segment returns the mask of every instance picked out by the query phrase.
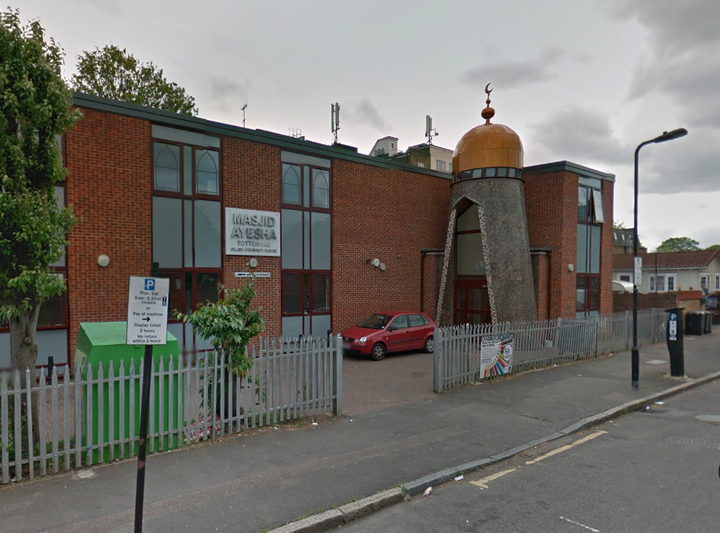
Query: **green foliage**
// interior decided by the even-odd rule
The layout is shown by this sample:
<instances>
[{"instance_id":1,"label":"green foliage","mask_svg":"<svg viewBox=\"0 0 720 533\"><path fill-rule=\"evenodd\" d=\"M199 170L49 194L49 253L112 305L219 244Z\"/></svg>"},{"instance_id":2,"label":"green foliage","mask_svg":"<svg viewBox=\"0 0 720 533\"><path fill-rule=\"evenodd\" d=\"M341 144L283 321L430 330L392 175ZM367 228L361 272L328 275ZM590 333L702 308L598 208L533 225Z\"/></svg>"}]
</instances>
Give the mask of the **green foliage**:
<instances>
[{"instance_id":1,"label":"green foliage","mask_svg":"<svg viewBox=\"0 0 720 533\"><path fill-rule=\"evenodd\" d=\"M714 244L705 248L705 250L716 250L720 249L720 244Z\"/></svg>"},{"instance_id":2,"label":"green foliage","mask_svg":"<svg viewBox=\"0 0 720 533\"><path fill-rule=\"evenodd\" d=\"M61 76L64 51L51 39L47 40L38 20L22 25L17 9L0 13L0 91L4 95L0 99L0 320L12 319L30 311L44 301L61 293L64 287L62 280L52 273L48 266L62 257L67 233L75 220L69 208L59 208L55 199L53 185L64 180L66 176L56 138L72 127L81 116L79 111L71 110L71 94Z\"/></svg>"},{"instance_id":3,"label":"green foliage","mask_svg":"<svg viewBox=\"0 0 720 533\"><path fill-rule=\"evenodd\" d=\"M673 252L695 251L700 250L699 242L687 237L672 237L674 238L669 238L664 241L657 247L656 252L662 253Z\"/></svg>"},{"instance_id":4,"label":"green foliage","mask_svg":"<svg viewBox=\"0 0 720 533\"><path fill-rule=\"evenodd\" d=\"M257 296L254 278L239 287L234 289L221 288L221 298L215 303L202 304L191 314L185 314L175 311L176 317L184 323L192 325L195 332L203 338L210 341L214 347L224 349L226 354L228 371L239 377L245 377L252 366L254 360L246 355L245 349L250 340L264 331L265 322L260 314L261 308L251 310L252 299Z\"/></svg>"},{"instance_id":5,"label":"green foliage","mask_svg":"<svg viewBox=\"0 0 720 533\"><path fill-rule=\"evenodd\" d=\"M72 78L73 90L112 99L194 116L198 113L194 98L186 93L185 89L174 82L169 82L164 76L162 70L152 63L141 63L130 53L113 45L108 45L101 49L97 48L91 52L86 51L78 57L77 72Z\"/></svg>"}]
</instances>

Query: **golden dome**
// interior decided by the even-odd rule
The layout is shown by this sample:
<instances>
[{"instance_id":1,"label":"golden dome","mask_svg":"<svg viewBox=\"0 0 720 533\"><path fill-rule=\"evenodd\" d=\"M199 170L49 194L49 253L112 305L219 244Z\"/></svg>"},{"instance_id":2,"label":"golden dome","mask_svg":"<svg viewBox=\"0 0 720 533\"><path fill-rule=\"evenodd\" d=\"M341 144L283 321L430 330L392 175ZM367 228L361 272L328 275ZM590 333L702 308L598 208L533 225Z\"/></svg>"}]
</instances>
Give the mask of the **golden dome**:
<instances>
[{"instance_id":1,"label":"golden dome","mask_svg":"<svg viewBox=\"0 0 720 533\"><path fill-rule=\"evenodd\" d=\"M461 138L456 147L453 158L453 172L482 168L499 167L507 167L519 169L523 168L524 162L524 153L522 143L516 132L507 126L500 124L491 124L490 120L494 115L494 109L490 107L489 93L493 90L486 87L486 93L488 94L487 107L483 109L482 116L486 119L486 123L475 127L469 131Z\"/></svg>"}]
</instances>

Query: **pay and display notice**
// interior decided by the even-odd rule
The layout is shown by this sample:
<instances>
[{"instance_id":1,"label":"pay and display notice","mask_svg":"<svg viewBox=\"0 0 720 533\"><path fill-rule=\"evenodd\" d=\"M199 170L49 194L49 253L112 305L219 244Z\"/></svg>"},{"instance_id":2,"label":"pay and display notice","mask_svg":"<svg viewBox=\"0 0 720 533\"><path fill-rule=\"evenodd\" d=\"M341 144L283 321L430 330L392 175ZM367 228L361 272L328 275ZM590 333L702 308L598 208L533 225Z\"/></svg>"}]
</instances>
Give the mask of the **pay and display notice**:
<instances>
[{"instance_id":1,"label":"pay and display notice","mask_svg":"<svg viewBox=\"0 0 720 533\"><path fill-rule=\"evenodd\" d=\"M169 302L169 278L130 277L130 283L127 322L127 335L126 344L131 345L165 345L167 341L167 326Z\"/></svg>"}]
</instances>

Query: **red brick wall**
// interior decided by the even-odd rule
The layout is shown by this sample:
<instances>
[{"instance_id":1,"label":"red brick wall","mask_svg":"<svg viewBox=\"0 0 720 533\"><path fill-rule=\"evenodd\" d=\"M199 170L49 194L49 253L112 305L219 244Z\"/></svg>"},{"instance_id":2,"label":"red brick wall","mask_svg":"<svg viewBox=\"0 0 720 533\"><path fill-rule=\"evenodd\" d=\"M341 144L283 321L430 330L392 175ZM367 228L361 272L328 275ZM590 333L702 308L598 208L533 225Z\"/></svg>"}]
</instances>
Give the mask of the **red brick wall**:
<instances>
[{"instance_id":1,"label":"red brick wall","mask_svg":"<svg viewBox=\"0 0 720 533\"><path fill-rule=\"evenodd\" d=\"M603 198L605 222L602 227L600 287L600 314L612 314L614 305L612 287L613 245L613 224L614 216L613 209L614 183L610 181L604 180L602 185L603 189Z\"/></svg>"},{"instance_id":2,"label":"red brick wall","mask_svg":"<svg viewBox=\"0 0 720 533\"><path fill-rule=\"evenodd\" d=\"M422 248L444 248L448 208L450 200L450 180L400 170L377 168L335 159L333 169L333 333L354 324L370 313L380 310L420 310L420 269ZM367 263L376 258L387 265L384 272ZM432 260L426 262L426 294L429 288ZM430 310L426 300L425 309Z\"/></svg>"},{"instance_id":3,"label":"red brick wall","mask_svg":"<svg viewBox=\"0 0 720 533\"><path fill-rule=\"evenodd\" d=\"M549 318L571 318L575 316L576 280L576 272L568 272L568 265L577 263L577 217L578 175L571 172L524 173L526 203L531 248L538 247L551 247L549 271ZM600 314L609 314L613 312L612 280L613 216L613 182L603 180L603 197L605 221L602 228L600 287ZM538 315L542 316L542 310L538 303Z\"/></svg>"},{"instance_id":4,"label":"red brick wall","mask_svg":"<svg viewBox=\"0 0 720 533\"><path fill-rule=\"evenodd\" d=\"M538 320L544 320L551 318L549 313L550 309L550 302L549 298L550 292L550 258L549 254L542 253L532 255L532 263L538 312Z\"/></svg>"},{"instance_id":5,"label":"red brick wall","mask_svg":"<svg viewBox=\"0 0 720 533\"><path fill-rule=\"evenodd\" d=\"M234 272L243 271L270 272L271 278L258 278L256 282L257 298L253 304L262 308L261 313L266 322L265 336L279 336L281 332L281 257L257 257L258 265L254 270L248 267L249 256L225 255L225 207L280 212L281 194L281 172L280 149L275 146L228 137L222 140L223 226L223 282L229 288L237 287L245 281L234 277ZM281 228L277 228L278 236Z\"/></svg>"},{"instance_id":6,"label":"red brick wall","mask_svg":"<svg viewBox=\"0 0 720 533\"><path fill-rule=\"evenodd\" d=\"M568 271L568 265L577 263L577 193L578 182L577 175L567 172L553 172L541 174L524 174L526 203L530 244L531 248L540 247L550 247L549 266L549 292L547 296L549 303L549 318L569 318L575 316L576 273Z\"/></svg>"},{"instance_id":7,"label":"red brick wall","mask_svg":"<svg viewBox=\"0 0 720 533\"><path fill-rule=\"evenodd\" d=\"M77 222L69 237L70 245L67 252L68 268L68 293L70 305L70 360L73 356L80 322L121 321L126 319L129 275L149 275L151 263L151 183L150 124L146 121L124 116L84 109L84 117L66 137L67 166L69 175L66 186L67 204L73 206ZM104 268L97 265L97 257L102 254L108 255L111 264Z\"/></svg>"}]
</instances>

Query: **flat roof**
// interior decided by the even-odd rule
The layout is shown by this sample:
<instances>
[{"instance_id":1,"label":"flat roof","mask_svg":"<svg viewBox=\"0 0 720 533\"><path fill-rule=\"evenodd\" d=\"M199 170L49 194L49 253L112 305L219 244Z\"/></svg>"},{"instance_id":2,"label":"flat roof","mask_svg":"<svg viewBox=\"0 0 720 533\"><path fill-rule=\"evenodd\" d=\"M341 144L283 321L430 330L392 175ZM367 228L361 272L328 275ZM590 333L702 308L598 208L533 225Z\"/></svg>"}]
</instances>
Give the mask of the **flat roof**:
<instances>
[{"instance_id":1,"label":"flat roof","mask_svg":"<svg viewBox=\"0 0 720 533\"><path fill-rule=\"evenodd\" d=\"M578 164L565 160L561 161L536 165L525 167L522 170L523 174L558 172L567 171L586 177L595 178L615 182L615 174L606 173Z\"/></svg>"},{"instance_id":2,"label":"flat roof","mask_svg":"<svg viewBox=\"0 0 720 533\"><path fill-rule=\"evenodd\" d=\"M185 115L81 93L73 93L73 105L79 107L144 119L156 124L204 133L236 138L257 142L328 158L337 159L389 169L403 170L451 181L452 175L398 161L361 154L344 148L339 148L259 129L250 129L191 116Z\"/></svg>"}]
</instances>

